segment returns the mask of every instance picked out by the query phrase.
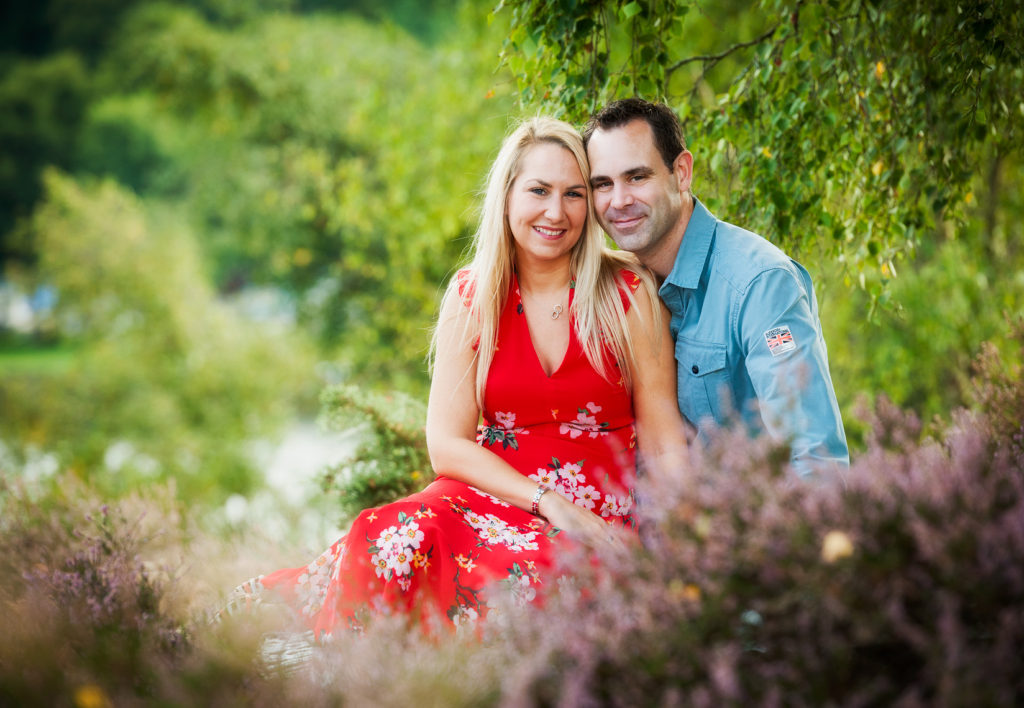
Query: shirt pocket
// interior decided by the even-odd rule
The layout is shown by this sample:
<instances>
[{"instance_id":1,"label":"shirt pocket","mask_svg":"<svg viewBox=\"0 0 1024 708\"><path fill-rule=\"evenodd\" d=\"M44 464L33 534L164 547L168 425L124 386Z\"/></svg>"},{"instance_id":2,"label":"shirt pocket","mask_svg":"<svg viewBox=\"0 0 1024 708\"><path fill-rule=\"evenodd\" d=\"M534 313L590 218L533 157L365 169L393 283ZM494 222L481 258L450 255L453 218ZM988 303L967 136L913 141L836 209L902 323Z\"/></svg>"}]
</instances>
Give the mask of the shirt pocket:
<instances>
[{"instance_id":1,"label":"shirt pocket","mask_svg":"<svg viewBox=\"0 0 1024 708\"><path fill-rule=\"evenodd\" d=\"M729 393L729 373L727 369L727 347L723 344L700 342L680 337L676 341L675 354L678 370L678 385L677 394L680 410L689 421L702 430L707 424L709 419L719 425L725 424L727 412L730 408Z\"/></svg>"}]
</instances>

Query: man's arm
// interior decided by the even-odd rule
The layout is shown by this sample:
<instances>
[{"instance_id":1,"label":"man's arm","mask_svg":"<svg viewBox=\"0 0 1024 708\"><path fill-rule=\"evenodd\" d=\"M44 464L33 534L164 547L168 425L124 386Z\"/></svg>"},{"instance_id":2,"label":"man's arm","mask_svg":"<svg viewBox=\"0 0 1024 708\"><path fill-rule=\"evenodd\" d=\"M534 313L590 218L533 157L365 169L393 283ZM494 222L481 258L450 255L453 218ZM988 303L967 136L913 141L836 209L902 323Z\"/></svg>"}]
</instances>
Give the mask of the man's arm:
<instances>
[{"instance_id":1,"label":"man's arm","mask_svg":"<svg viewBox=\"0 0 1024 708\"><path fill-rule=\"evenodd\" d=\"M755 390L765 428L773 437L790 442L794 467L800 475L810 474L821 467L850 465L847 442L828 366L826 349L809 276L800 266L793 264L793 269L772 268L758 275L747 288L737 314L736 326L746 357L746 368Z\"/></svg>"}]
</instances>

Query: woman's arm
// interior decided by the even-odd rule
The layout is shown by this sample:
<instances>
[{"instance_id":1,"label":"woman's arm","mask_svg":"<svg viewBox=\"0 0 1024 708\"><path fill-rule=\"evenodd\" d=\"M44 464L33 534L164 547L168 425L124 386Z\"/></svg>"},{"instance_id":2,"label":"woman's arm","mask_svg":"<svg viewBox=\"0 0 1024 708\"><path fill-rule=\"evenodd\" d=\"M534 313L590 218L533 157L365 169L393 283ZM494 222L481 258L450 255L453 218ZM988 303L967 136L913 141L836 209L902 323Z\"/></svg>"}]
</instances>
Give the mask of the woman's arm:
<instances>
[{"instance_id":1,"label":"woman's arm","mask_svg":"<svg viewBox=\"0 0 1024 708\"><path fill-rule=\"evenodd\" d=\"M653 475L689 473L689 463L685 426L676 398L677 386L677 372L672 338L669 329L670 314L659 299L652 299L646 288L640 287L635 293L635 305L627 313L627 320L634 351L631 374L633 385L633 402L636 421L638 450L645 472ZM655 307L661 309L660 328L654 331Z\"/></svg>"},{"instance_id":2,"label":"woman's arm","mask_svg":"<svg viewBox=\"0 0 1024 708\"><path fill-rule=\"evenodd\" d=\"M466 336L469 313L459 297L448 297L439 317L434 367L427 409L426 436L431 463L435 472L467 483L529 512L537 484L520 473L497 455L475 443L480 414L475 398L475 358L473 349ZM601 519L590 511L577 506L557 493L546 493L541 499L540 512L552 524L584 542L604 542L609 540L609 529Z\"/></svg>"}]
</instances>

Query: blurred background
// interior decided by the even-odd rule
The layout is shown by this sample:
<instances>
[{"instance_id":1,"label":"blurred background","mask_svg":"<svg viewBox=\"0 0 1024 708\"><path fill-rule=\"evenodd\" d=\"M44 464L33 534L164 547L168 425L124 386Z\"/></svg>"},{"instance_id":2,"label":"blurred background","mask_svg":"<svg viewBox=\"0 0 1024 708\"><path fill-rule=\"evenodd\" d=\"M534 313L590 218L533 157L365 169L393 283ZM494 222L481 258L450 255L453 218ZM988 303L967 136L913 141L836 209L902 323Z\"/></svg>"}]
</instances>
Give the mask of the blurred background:
<instances>
[{"instance_id":1,"label":"blurred background","mask_svg":"<svg viewBox=\"0 0 1024 708\"><path fill-rule=\"evenodd\" d=\"M1004 85L962 84L960 96L976 89L983 102L935 105L952 79L913 75L949 48L906 46L904 58L876 43L914 34L927 2L873 17L876 42L817 44L811 35L832 21L813 5L791 16L777 4L515 2L505 7L466 0L187 0L163 2L45 0L6 7L0 38L0 473L54 495L68 474L107 499L158 483L225 526L255 518L279 530L330 536L338 516L317 483L322 467L345 460L357 446L358 432L317 427L320 391L332 383L422 402L428 382L425 357L439 294L468 246L485 169L514 118L543 110L581 121L599 100L637 92L668 97L687 122L689 146L696 156L695 190L719 216L759 231L790 250L815 276L835 384L855 457L863 442L856 401L883 395L928 423L947 421L955 407L971 404L971 366L986 341L1016 362L1006 315L1020 312L1024 288L1019 95L999 94ZM980 72L1004 35L991 19L959 30L978 41L959 51ZM1020 82L1019 36L1004 76ZM929 19L933 33L950 29L957 15ZM290 506L323 511L279 519ZM1006 115L983 115L1001 101Z\"/></svg>"}]
</instances>

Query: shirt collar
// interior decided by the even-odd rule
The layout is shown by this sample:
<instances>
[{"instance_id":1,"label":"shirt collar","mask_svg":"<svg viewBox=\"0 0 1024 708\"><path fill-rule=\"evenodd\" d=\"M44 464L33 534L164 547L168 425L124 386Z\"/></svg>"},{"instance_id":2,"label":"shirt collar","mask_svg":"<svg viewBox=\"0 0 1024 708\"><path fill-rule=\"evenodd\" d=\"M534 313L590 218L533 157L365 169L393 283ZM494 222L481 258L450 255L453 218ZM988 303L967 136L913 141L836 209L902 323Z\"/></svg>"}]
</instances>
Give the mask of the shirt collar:
<instances>
[{"instance_id":1,"label":"shirt collar","mask_svg":"<svg viewBox=\"0 0 1024 708\"><path fill-rule=\"evenodd\" d=\"M706 263L717 224L717 220L698 199L693 197L694 206L678 251L673 268L667 277L665 282L681 288L696 289Z\"/></svg>"}]
</instances>

